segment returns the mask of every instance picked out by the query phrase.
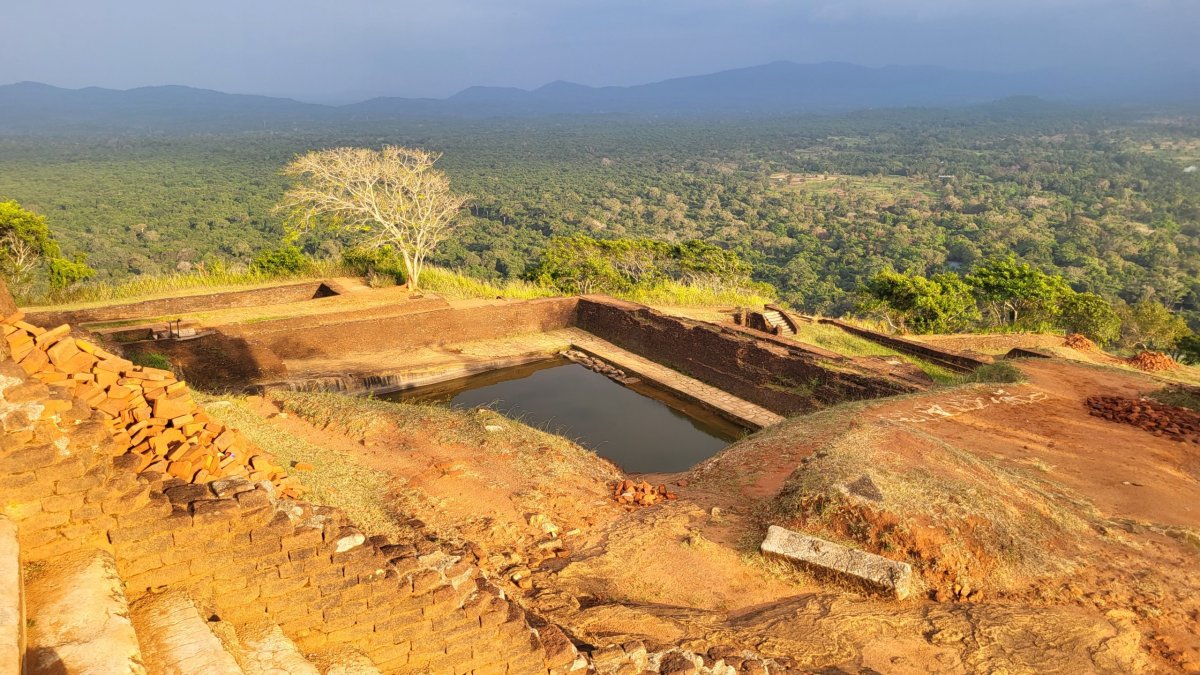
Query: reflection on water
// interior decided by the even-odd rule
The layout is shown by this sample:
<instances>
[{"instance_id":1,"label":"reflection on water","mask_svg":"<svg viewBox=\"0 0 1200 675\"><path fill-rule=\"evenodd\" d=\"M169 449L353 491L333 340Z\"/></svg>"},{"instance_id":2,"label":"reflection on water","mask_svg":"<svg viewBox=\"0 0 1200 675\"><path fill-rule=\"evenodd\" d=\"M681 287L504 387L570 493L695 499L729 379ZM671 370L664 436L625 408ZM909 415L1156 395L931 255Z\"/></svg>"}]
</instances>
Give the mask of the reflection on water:
<instances>
[{"instance_id":1,"label":"reflection on water","mask_svg":"<svg viewBox=\"0 0 1200 675\"><path fill-rule=\"evenodd\" d=\"M571 438L633 473L679 472L712 455L743 434L745 430L704 409L643 384L627 387L564 359L556 358L525 366L496 370L485 374L385 396L392 400L411 402L436 402L463 408L486 406L522 422Z\"/></svg>"}]
</instances>

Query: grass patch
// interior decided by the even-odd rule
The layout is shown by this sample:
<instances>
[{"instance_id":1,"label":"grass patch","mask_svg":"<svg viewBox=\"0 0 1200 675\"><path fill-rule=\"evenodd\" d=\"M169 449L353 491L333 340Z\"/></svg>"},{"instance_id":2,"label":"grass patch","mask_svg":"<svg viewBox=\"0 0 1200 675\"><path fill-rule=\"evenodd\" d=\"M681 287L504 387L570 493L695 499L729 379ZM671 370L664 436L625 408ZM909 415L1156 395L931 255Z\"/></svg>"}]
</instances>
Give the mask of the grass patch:
<instances>
[{"instance_id":1,"label":"grass patch","mask_svg":"<svg viewBox=\"0 0 1200 675\"><path fill-rule=\"evenodd\" d=\"M1200 389L1178 385L1172 385L1149 394L1149 398L1163 404L1188 409L1200 412Z\"/></svg>"},{"instance_id":2,"label":"grass patch","mask_svg":"<svg viewBox=\"0 0 1200 675\"><path fill-rule=\"evenodd\" d=\"M314 280L343 275L347 272L337 262L315 262L312 269L302 274L283 276L252 270L235 271L219 266L207 271L159 275L146 275L116 283L102 282L82 284L50 295L20 299L22 304L37 310L64 310L79 309L94 304L108 304L117 301L145 300L276 284L288 281Z\"/></svg>"},{"instance_id":3,"label":"grass patch","mask_svg":"<svg viewBox=\"0 0 1200 675\"><path fill-rule=\"evenodd\" d=\"M173 371L174 367L170 360L165 355L155 352L146 352L144 353L136 353L130 356L129 360L135 364L140 366L154 368L162 370Z\"/></svg>"},{"instance_id":4,"label":"grass patch","mask_svg":"<svg viewBox=\"0 0 1200 675\"><path fill-rule=\"evenodd\" d=\"M406 534L405 517L393 511L387 500L395 480L387 474L364 466L351 455L315 445L305 439L289 433L253 412L244 398L236 397L219 398L194 391L196 398L214 418L240 431L252 442L273 456L287 468L297 462L309 462L316 468L310 472L290 472L308 491L305 497L313 502L341 508L357 526L369 535L383 534L395 537Z\"/></svg>"},{"instance_id":5,"label":"grass patch","mask_svg":"<svg viewBox=\"0 0 1200 675\"><path fill-rule=\"evenodd\" d=\"M1024 382L1026 378L1024 373L1009 361L1000 361L982 366L967 374L956 376L955 384L988 383L999 383L1012 384Z\"/></svg>"},{"instance_id":6,"label":"grass patch","mask_svg":"<svg viewBox=\"0 0 1200 675\"><path fill-rule=\"evenodd\" d=\"M734 306L741 307L762 308L765 304L773 302L774 298L749 289L731 288L726 289L690 284L669 280L656 283L651 286L616 294L619 298L640 304L685 307Z\"/></svg>"},{"instance_id":7,"label":"grass patch","mask_svg":"<svg viewBox=\"0 0 1200 675\"><path fill-rule=\"evenodd\" d=\"M526 281L514 280L498 283L470 277L456 271L435 267L428 267L421 274L421 288L441 295L449 299L494 299L499 298L524 300L560 295L552 290Z\"/></svg>"}]
</instances>

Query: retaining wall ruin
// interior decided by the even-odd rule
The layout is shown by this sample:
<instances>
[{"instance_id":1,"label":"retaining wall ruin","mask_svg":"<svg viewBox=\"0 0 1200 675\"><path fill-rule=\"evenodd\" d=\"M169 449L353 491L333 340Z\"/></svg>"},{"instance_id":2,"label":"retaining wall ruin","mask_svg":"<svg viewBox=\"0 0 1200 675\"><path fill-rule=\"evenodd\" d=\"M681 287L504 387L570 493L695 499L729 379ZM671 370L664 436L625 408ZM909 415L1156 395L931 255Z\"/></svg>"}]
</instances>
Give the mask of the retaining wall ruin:
<instances>
[{"instance_id":1,"label":"retaining wall ruin","mask_svg":"<svg viewBox=\"0 0 1200 675\"><path fill-rule=\"evenodd\" d=\"M86 323L160 317L209 310L281 304L336 296L340 295L332 282L306 281L297 283L254 289L146 300L132 303L58 312L41 312L34 310L27 312L26 320L33 324L44 327L56 326L65 323L79 326Z\"/></svg>"},{"instance_id":2,"label":"retaining wall ruin","mask_svg":"<svg viewBox=\"0 0 1200 675\"><path fill-rule=\"evenodd\" d=\"M205 613L239 625L265 621L277 624L303 651L323 651L345 646L358 648L385 672L479 672L542 673L574 663L578 653L560 629L549 624L533 630L523 611L483 577L469 549L451 546L426 533L420 522L410 522L412 534L401 541L366 537L336 509L276 498L271 484L231 478L196 485L149 470L138 473L139 459L116 441L102 413L72 395L71 388L37 382L9 357L7 343L0 343L0 513L16 524L23 560L36 565L88 547L112 552L131 602L147 593L184 589ZM0 297L0 312L13 307Z\"/></svg>"},{"instance_id":3,"label":"retaining wall ruin","mask_svg":"<svg viewBox=\"0 0 1200 675\"><path fill-rule=\"evenodd\" d=\"M526 301L483 304L460 308L442 308L389 316L360 318L337 315L327 315L268 321L231 327L224 330L229 336L242 338L254 346L269 350L283 359L335 357L350 352L380 351L402 347L421 347L497 338L514 335L546 332L573 326L575 321L576 298L548 298Z\"/></svg>"},{"instance_id":4,"label":"retaining wall ruin","mask_svg":"<svg viewBox=\"0 0 1200 675\"><path fill-rule=\"evenodd\" d=\"M919 390L913 383L883 374L856 370L852 364L822 357L798 345L793 347L781 340L756 337L747 330L665 315L647 307L600 296L587 296L579 299L576 326L603 339L783 415L806 412L831 403L880 397Z\"/></svg>"}]
</instances>

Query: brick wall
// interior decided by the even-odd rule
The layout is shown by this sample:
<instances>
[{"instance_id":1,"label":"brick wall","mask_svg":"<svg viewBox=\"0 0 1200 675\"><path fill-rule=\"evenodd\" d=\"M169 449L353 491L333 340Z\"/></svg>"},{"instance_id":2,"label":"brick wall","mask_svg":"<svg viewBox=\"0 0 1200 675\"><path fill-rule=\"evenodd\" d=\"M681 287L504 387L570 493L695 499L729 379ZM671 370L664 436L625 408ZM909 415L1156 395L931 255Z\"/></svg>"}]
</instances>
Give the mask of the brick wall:
<instances>
[{"instance_id":1,"label":"brick wall","mask_svg":"<svg viewBox=\"0 0 1200 675\"><path fill-rule=\"evenodd\" d=\"M930 360L957 372L970 372L984 365L991 363L991 359L970 356L965 354L870 330L834 319L822 318L820 323L833 325L853 334L883 345L900 352Z\"/></svg>"},{"instance_id":2,"label":"brick wall","mask_svg":"<svg viewBox=\"0 0 1200 675\"><path fill-rule=\"evenodd\" d=\"M141 301L132 303L61 312L28 311L26 320L32 324L47 328L66 323L78 326L85 323L161 317L208 310L280 304L334 296L338 294L327 284L320 281L307 281L265 288L195 295Z\"/></svg>"},{"instance_id":3,"label":"brick wall","mask_svg":"<svg viewBox=\"0 0 1200 675\"><path fill-rule=\"evenodd\" d=\"M36 564L86 547L112 551L131 601L149 592L185 588L206 612L239 625L264 619L277 624L305 651L348 646L359 648L386 672L562 672L578 655L558 627L532 629L522 610L482 577L469 550L444 545L414 522L413 535L405 541L366 538L337 510L300 501L275 500L270 483L253 484L241 477L194 485L153 472L137 473L139 460L115 442L107 425L67 388L33 382L0 345L0 513L16 522L24 560Z\"/></svg>"},{"instance_id":4,"label":"brick wall","mask_svg":"<svg viewBox=\"0 0 1200 675\"><path fill-rule=\"evenodd\" d=\"M794 414L809 411L830 403L873 398L915 391L915 385L880 373L858 372L849 364L840 361L835 369L830 367L834 363L798 346L792 348L780 339L757 338L744 329L726 328L715 324L668 316L643 306L602 297L590 296L578 300L577 326L610 342L781 414Z\"/></svg>"},{"instance_id":5,"label":"brick wall","mask_svg":"<svg viewBox=\"0 0 1200 675\"><path fill-rule=\"evenodd\" d=\"M284 359L329 357L349 353L391 349L399 345L418 347L503 337L513 335L546 332L574 325L577 298L550 298L526 301L489 304L453 309L440 309L374 318L354 318L337 314L260 322L231 328L229 334L244 339L252 345L264 348Z\"/></svg>"}]
</instances>

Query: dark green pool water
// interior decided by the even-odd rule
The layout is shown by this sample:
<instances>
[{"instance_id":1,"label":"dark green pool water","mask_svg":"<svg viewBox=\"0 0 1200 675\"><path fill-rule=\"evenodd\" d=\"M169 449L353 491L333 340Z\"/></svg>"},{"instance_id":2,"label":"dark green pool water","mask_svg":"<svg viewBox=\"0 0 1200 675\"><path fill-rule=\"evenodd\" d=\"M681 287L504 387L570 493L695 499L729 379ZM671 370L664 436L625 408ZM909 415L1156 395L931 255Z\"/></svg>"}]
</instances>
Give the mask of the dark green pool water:
<instances>
[{"instance_id":1,"label":"dark green pool water","mask_svg":"<svg viewBox=\"0 0 1200 675\"><path fill-rule=\"evenodd\" d=\"M496 370L485 374L385 396L389 399L410 402L435 402L462 408L485 406L514 419L572 439L632 473L680 472L711 456L745 433L744 429L700 407L677 398L664 391L642 384L626 386L567 360L558 358L530 365Z\"/></svg>"}]
</instances>

